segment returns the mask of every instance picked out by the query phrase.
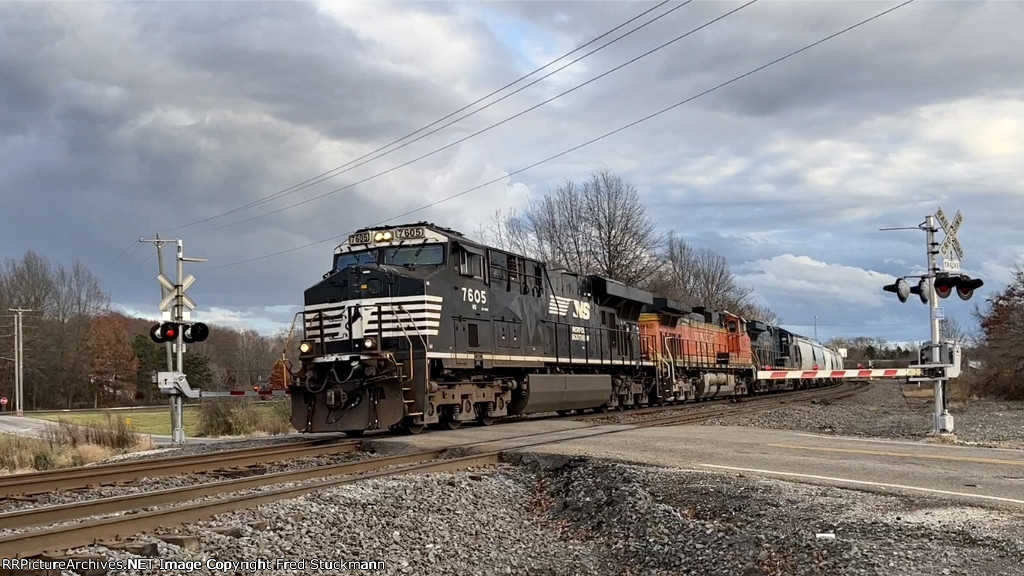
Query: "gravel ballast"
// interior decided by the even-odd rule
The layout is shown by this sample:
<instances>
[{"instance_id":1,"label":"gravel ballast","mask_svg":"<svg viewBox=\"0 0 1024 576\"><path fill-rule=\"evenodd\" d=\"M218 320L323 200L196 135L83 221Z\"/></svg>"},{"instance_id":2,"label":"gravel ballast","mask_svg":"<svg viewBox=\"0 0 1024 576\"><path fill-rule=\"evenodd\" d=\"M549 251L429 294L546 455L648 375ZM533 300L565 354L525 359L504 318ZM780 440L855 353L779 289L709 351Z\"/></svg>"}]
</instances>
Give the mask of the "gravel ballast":
<instances>
[{"instance_id":1,"label":"gravel ballast","mask_svg":"<svg viewBox=\"0 0 1024 576\"><path fill-rule=\"evenodd\" d=\"M904 397L904 393L920 390L916 384L899 384L887 381L871 383L869 388L851 397L805 405L782 405L757 413L716 418L705 421L702 425L748 426L762 428L804 431L837 435L903 439L921 439L927 437L932 429L933 398ZM947 406L954 419L954 432L958 443L991 447L1024 449L1024 402L985 400L973 400L968 402L951 402Z\"/></svg>"},{"instance_id":2,"label":"gravel ballast","mask_svg":"<svg viewBox=\"0 0 1024 576\"><path fill-rule=\"evenodd\" d=\"M198 562L203 566L190 574L222 574L226 571L205 569L206 561L307 560L304 569L261 569L258 574L340 573L311 569L311 560L385 562L384 570L340 571L347 574L436 574L631 575L696 574L722 575L845 574L855 575L1018 574L1024 571L1024 516L1021 512L962 505L913 496L886 495L715 472L652 468L564 456L517 452L515 464L462 472L375 479L234 513L178 529L179 533L199 536L195 549L182 548L147 535L138 540L158 543L159 557ZM126 551L92 547L78 552L123 559L130 556ZM234 536L215 533L213 528L236 528ZM157 568L142 574L167 574Z\"/></svg>"}]
</instances>

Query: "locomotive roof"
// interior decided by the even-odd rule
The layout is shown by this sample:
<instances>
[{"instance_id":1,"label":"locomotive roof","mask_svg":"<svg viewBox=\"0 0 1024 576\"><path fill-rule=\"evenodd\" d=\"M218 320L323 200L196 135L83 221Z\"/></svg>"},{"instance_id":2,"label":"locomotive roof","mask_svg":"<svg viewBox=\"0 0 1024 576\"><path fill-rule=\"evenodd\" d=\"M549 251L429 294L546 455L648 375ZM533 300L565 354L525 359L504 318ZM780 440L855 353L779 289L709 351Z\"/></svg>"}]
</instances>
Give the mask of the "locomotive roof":
<instances>
[{"instance_id":1,"label":"locomotive roof","mask_svg":"<svg viewBox=\"0 0 1024 576\"><path fill-rule=\"evenodd\" d=\"M430 228L438 232L451 236L465 239L466 237L459 231L437 225L431 222L422 221L420 222L384 225L380 225L362 228L353 233L391 230L397 228L423 227Z\"/></svg>"}]
</instances>

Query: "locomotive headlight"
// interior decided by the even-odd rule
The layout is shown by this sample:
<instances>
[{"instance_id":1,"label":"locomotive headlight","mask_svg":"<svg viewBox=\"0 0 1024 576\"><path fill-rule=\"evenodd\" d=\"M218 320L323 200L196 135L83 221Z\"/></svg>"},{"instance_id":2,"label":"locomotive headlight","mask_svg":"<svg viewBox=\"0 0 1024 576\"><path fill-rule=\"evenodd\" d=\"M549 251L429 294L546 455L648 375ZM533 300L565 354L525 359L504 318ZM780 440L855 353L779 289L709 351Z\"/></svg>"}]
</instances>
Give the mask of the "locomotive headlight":
<instances>
[{"instance_id":1,"label":"locomotive headlight","mask_svg":"<svg viewBox=\"0 0 1024 576\"><path fill-rule=\"evenodd\" d=\"M375 242L379 242L383 240L384 238L384 233L382 232L376 232L374 236L374 240Z\"/></svg>"},{"instance_id":2,"label":"locomotive headlight","mask_svg":"<svg viewBox=\"0 0 1024 576\"><path fill-rule=\"evenodd\" d=\"M363 348L369 350L374 348L376 344L375 340L372 338L368 337L363 340Z\"/></svg>"},{"instance_id":3,"label":"locomotive headlight","mask_svg":"<svg viewBox=\"0 0 1024 576\"><path fill-rule=\"evenodd\" d=\"M383 233L383 240L388 241L392 240L393 236L393 235L391 231L387 231Z\"/></svg>"},{"instance_id":4,"label":"locomotive headlight","mask_svg":"<svg viewBox=\"0 0 1024 576\"><path fill-rule=\"evenodd\" d=\"M302 341L299 346L299 350L302 355L310 354L313 352L314 346L313 341Z\"/></svg>"}]
</instances>

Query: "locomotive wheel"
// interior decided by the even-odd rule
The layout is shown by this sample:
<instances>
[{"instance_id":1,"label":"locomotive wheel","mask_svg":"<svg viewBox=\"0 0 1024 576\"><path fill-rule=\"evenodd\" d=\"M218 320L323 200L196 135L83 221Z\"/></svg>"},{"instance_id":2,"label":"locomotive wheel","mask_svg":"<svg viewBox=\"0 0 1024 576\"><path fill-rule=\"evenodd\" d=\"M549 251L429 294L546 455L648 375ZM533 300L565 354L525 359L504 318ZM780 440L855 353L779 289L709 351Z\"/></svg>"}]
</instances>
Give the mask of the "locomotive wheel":
<instances>
[{"instance_id":1,"label":"locomotive wheel","mask_svg":"<svg viewBox=\"0 0 1024 576\"><path fill-rule=\"evenodd\" d=\"M413 424L403 424L403 430L407 433L411 435L417 435L421 433L425 426L422 424Z\"/></svg>"},{"instance_id":2,"label":"locomotive wheel","mask_svg":"<svg viewBox=\"0 0 1024 576\"><path fill-rule=\"evenodd\" d=\"M460 428L462 422L458 420L454 420L449 418L447 418L441 421L440 426L442 429L451 430L456 430Z\"/></svg>"},{"instance_id":3,"label":"locomotive wheel","mask_svg":"<svg viewBox=\"0 0 1024 576\"><path fill-rule=\"evenodd\" d=\"M477 420L481 425L485 426L489 426L493 424L494 418L487 416L477 416Z\"/></svg>"},{"instance_id":4,"label":"locomotive wheel","mask_svg":"<svg viewBox=\"0 0 1024 576\"><path fill-rule=\"evenodd\" d=\"M344 431L344 434L348 437L353 438L357 438L362 437L365 431L363 430L350 430L348 431Z\"/></svg>"}]
</instances>

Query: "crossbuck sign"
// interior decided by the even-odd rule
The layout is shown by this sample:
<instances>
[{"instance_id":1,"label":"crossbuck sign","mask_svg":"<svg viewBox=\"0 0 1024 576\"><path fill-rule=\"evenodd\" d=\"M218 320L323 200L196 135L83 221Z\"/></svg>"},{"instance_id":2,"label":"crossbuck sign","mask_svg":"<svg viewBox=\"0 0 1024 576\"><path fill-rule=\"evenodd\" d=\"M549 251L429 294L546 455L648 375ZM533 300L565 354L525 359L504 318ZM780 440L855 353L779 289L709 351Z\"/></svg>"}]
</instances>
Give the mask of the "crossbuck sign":
<instances>
[{"instance_id":1,"label":"crossbuck sign","mask_svg":"<svg viewBox=\"0 0 1024 576\"><path fill-rule=\"evenodd\" d=\"M944 271L951 272L959 272L960 268L960 262L963 258L964 254L956 235L963 221L963 214L958 210L952 224L948 219L941 207L936 212L935 216L946 235L945 239L941 245L940 250L943 260L942 266ZM952 257L955 252L956 258Z\"/></svg>"}]
</instances>

